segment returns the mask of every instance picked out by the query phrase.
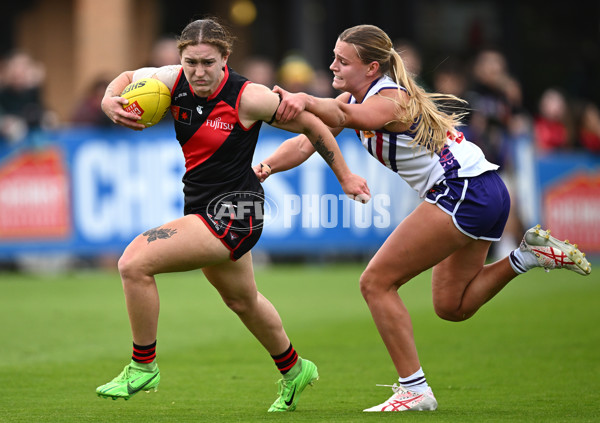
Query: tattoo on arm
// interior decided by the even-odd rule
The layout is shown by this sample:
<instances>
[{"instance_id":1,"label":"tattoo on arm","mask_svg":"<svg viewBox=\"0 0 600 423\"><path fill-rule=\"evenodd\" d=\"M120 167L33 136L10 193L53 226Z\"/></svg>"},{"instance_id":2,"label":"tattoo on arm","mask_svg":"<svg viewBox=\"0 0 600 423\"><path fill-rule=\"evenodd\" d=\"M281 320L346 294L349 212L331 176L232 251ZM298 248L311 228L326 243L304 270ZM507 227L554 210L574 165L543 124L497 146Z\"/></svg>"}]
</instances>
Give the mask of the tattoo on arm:
<instances>
[{"instance_id":1,"label":"tattoo on arm","mask_svg":"<svg viewBox=\"0 0 600 423\"><path fill-rule=\"evenodd\" d=\"M327 164L331 166L333 164L334 160L334 153L326 148L326 147L321 136L319 136L313 144L314 147L317 152L323 157Z\"/></svg>"},{"instance_id":2,"label":"tattoo on arm","mask_svg":"<svg viewBox=\"0 0 600 423\"><path fill-rule=\"evenodd\" d=\"M178 232L176 229L162 228L154 228L143 233L142 235L148 237L147 242L149 243L158 239L168 239Z\"/></svg>"}]
</instances>

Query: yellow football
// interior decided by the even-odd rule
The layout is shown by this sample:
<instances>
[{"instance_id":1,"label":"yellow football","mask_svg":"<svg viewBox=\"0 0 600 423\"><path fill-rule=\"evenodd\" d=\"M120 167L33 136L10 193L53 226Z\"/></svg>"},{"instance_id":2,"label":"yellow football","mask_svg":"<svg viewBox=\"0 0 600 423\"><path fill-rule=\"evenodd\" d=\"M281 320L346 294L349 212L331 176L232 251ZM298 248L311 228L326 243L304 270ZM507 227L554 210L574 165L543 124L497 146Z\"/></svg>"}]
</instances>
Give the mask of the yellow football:
<instances>
[{"instance_id":1,"label":"yellow football","mask_svg":"<svg viewBox=\"0 0 600 423\"><path fill-rule=\"evenodd\" d=\"M129 84L123 91L120 96L127 99L130 102L122 107L127 111L135 114L139 116L138 122L143 124L147 127L154 125L160 121L165 115L169 109L171 101L171 95L167 86L162 82L153 78L144 78Z\"/></svg>"}]
</instances>

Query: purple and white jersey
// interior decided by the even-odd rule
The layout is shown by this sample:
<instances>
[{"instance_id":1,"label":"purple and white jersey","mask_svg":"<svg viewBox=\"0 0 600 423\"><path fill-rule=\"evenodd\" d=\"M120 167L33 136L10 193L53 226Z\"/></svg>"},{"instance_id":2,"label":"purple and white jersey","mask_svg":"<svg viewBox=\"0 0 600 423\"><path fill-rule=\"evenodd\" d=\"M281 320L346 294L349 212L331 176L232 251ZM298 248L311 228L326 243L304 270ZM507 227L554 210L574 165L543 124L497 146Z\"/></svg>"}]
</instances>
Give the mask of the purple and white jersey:
<instances>
[{"instance_id":1,"label":"purple and white jersey","mask_svg":"<svg viewBox=\"0 0 600 423\"><path fill-rule=\"evenodd\" d=\"M399 175L423 198L431 187L445 179L477 176L487 171L498 169L498 166L487 161L481 149L464 138L463 134L457 131L448 135L447 142L440 153L431 155L429 151L410 144L413 139L411 132L390 132L383 129L374 129L369 131L355 130L363 145L369 153L387 167ZM398 89L398 85L388 76L384 76L373 82L363 101L385 89ZM356 100L352 95L348 103L355 104Z\"/></svg>"}]
</instances>

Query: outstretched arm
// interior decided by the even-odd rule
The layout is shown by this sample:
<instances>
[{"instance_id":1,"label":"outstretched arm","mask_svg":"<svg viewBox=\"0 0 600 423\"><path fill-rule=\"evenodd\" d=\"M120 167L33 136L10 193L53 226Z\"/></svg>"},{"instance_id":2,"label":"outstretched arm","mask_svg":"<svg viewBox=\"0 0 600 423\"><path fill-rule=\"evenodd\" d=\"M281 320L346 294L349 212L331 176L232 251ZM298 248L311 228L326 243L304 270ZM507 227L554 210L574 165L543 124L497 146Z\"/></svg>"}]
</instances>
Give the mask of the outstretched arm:
<instances>
[{"instance_id":1,"label":"outstretched arm","mask_svg":"<svg viewBox=\"0 0 600 423\"><path fill-rule=\"evenodd\" d=\"M346 194L357 201L367 202L371 195L365 180L361 177L352 173L349 169L342 155L338 145L332 133L326 125L312 113L302 111L291 121L285 123L275 122L271 125L285 130L305 135L315 149L332 169ZM279 104L279 97L266 87L258 84L251 84L244 89L239 111L240 121L247 127L259 120L269 121L276 111Z\"/></svg>"},{"instance_id":2,"label":"outstretched arm","mask_svg":"<svg viewBox=\"0 0 600 423\"><path fill-rule=\"evenodd\" d=\"M274 86L273 91L280 95L282 99L281 103L277 111L276 117L279 122L287 122L294 119L302 110L306 110L316 115L327 125L334 128L343 127L346 120L345 112L343 109L344 102L340 101L340 97L347 100L350 95L345 93L336 99L332 98L318 98L302 92L296 93L291 93L278 86Z\"/></svg>"},{"instance_id":3,"label":"outstretched arm","mask_svg":"<svg viewBox=\"0 0 600 423\"><path fill-rule=\"evenodd\" d=\"M312 96L305 93L290 93L277 86L272 90L281 96L282 100L276 116L280 122L286 122L296 117L301 111L305 110L314 114L330 127L337 127L350 128L358 130L371 130L383 128L397 132L401 132L407 130L412 122L400 117L398 113L402 110L401 104L405 104L408 100L405 92L399 93L398 89L385 89L367 99L363 102L349 104L350 94L345 92L336 98L321 98Z\"/></svg>"},{"instance_id":4,"label":"outstretched arm","mask_svg":"<svg viewBox=\"0 0 600 423\"><path fill-rule=\"evenodd\" d=\"M363 178L352 173L348 167L344 159L336 141L328 127L319 119L311 113L303 111L294 120L283 124L276 122L272 125L293 132L304 134L313 146L314 150L318 152L332 169L344 191L348 196L358 201L367 202L370 198L370 192L366 182Z\"/></svg>"}]
</instances>

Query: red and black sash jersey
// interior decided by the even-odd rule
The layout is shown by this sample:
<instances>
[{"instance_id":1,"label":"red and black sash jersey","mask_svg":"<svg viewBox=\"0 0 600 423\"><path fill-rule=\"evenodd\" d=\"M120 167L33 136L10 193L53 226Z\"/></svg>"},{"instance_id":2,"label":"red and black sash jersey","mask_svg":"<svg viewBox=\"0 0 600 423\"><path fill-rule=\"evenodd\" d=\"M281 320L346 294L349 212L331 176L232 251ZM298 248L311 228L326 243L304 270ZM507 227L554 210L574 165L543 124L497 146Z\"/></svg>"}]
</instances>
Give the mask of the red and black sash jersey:
<instances>
[{"instance_id":1,"label":"red and black sash jersey","mask_svg":"<svg viewBox=\"0 0 600 423\"><path fill-rule=\"evenodd\" d=\"M201 98L194 94L182 69L172 90L171 110L174 120L176 135L184 154L186 171L183 177L185 202L184 214L195 213L207 206L210 202L221 194L240 191L263 193L262 187L251 167L253 157L262 121L258 121L248 129L239 122L238 109L242 93L249 81L226 66L223 80L215 92L209 98Z\"/></svg>"}]
</instances>

